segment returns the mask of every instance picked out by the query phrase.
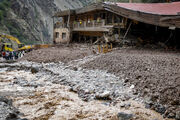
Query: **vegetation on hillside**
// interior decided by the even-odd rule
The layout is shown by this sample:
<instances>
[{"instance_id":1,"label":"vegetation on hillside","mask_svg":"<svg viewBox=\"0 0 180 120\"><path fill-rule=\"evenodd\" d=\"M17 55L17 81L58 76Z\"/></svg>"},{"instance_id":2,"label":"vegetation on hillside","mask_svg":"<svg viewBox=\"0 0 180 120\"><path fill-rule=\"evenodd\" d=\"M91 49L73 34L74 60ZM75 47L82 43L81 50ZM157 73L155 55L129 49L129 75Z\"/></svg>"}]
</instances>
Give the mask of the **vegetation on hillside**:
<instances>
[{"instance_id":1,"label":"vegetation on hillside","mask_svg":"<svg viewBox=\"0 0 180 120\"><path fill-rule=\"evenodd\" d=\"M21 40L19 41L25 42L27 41L26 38L27 40L26 36L23 35L23 31L21 30L16 22L11 19L10 20L9 14L11 7L11 1L9 0L0 0L0 31L4 32L5 33L9 33L14 36L18 38L19 39Z\"/></svg>"},{"instance_id":2,"label":"vegetation on hillside","mask_svg":"<svg viewBox=\"0 0 180 120\"><path fill-rule=\"evenodd\" d=\"M7 13L10 7L10 5L11 5L9 0L0 0L0 21L1 25L2 23L5 17L6 18L7 17Z\"/></svg>"}]
</instances>

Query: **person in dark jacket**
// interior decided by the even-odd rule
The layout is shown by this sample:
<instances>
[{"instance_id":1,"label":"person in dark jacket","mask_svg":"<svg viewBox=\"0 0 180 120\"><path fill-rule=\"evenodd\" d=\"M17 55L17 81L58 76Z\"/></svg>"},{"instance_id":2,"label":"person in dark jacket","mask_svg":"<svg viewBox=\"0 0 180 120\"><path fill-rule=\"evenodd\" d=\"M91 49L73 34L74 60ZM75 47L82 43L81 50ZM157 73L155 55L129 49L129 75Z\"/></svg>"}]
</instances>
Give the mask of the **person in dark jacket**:
<instances>
[{"instance_id":1,"label":"person in dark jacket","mask_svg":"<svg viewBox=\"0 0 180 120\"><path fill-rule=\"evenodd\" d=\"M13 58L13 52L9 52L9 60L12 60Z\"/></svg>"}]
</instances>

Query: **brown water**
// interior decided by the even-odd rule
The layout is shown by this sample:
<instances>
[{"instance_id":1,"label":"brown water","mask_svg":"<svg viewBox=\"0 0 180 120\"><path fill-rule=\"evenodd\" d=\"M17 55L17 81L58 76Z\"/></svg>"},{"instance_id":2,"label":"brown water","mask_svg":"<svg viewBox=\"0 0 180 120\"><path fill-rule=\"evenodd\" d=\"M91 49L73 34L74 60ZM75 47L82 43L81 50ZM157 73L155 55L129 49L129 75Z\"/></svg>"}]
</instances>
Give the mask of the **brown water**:
<instances>
[{"instance_id":1,"label":"brown water","mask_svg":"<svg viewBox=\"0 0 180 120\"><path fill-rule=\"evenodd\" d=\"M21 117L27 118L31 120L68 120L66 119L75 120L81 119L86 120L117 120L117 116L118 112L131 113L135 115L134 120L151 120L155 119L160 120L164 120L161 115L151 110L145 108L143 104L133 100L125 101L126 102L119 101L115 106L102 104L106 101L98 101L96 100L88 102L85 102L80 99L76 93L70 92L69 87L51 83L48 80L50 76L43 76L39 78L34 74L30 72L26 71L16 71L18 70L11 71L7 71L5 70L0 72L0 94L5 95L14 100L13 101L14 106L18 108L22 114L25 114ZM27 86L23 86L19 84L16 84L13 82L20 78L29 82L32 80L36 79L36 81L39 85L37 88L26 85ZM132 105L128 108L120 107L122 103L127 103Z\"/></svg>"}]
</instances>

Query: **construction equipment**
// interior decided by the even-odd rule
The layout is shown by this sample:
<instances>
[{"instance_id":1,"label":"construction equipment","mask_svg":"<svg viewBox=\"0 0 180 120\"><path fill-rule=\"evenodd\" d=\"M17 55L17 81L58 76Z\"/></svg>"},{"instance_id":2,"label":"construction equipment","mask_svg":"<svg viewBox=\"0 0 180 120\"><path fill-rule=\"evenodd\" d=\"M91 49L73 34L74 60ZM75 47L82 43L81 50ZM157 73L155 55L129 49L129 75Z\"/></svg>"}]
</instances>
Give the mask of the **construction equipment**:
<instances>
[{"instance_id":1,"label":"construction equipment","mask_svg":"<svg viewBox=\"0 0 180 120\"><path fill-rule=\"evenodd\" d=\"M25 45L18 40L19 39L10 35L4 34L0 34L0 51L26 51L24 52L32 50L33 47L29 45Z\"/></svg>"},{"instance_id":2,"label":"construction equipment","mask_svg":"<svg viewBox=\"0 0 180 120\"><path fill-rule=\"evenodd\" d=\"M3 43L1 44L0 45L0 50L3 51L13 51L12 46L10 43Z\"/></svg>"}]
</instances>

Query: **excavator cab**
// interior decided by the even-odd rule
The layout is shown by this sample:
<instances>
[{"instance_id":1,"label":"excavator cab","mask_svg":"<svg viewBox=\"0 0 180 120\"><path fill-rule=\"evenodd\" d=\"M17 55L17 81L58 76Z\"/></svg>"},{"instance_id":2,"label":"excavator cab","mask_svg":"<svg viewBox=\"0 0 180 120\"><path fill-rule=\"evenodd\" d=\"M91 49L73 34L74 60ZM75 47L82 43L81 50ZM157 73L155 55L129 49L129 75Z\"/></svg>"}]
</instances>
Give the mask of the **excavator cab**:
<instances>
[{"instance_id":1,"label":"excavator cab","mask_svg":"<svg viewBox=\"0 0 180 120\"><path fill-rule=\"evenodd\" d=\"M22 43L20 44L18 44L18 48L22 48L26 45Z\"/></svg>"},{"instance_id":2,"label":"excavator cab","mask_svg":"<svg viewBox=\"0 0 180 120\"><path fill-rule=\"evenodd\" d=\"M12 44L8 43L3 43L1 49L1 51L13 51L12 46Z\"/></svg>"}]
</instances>

